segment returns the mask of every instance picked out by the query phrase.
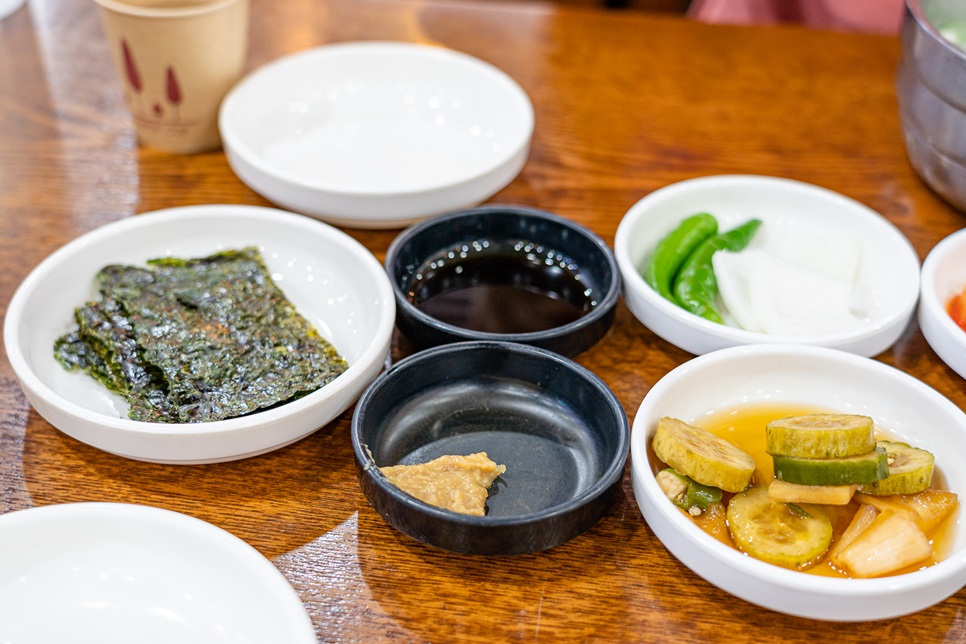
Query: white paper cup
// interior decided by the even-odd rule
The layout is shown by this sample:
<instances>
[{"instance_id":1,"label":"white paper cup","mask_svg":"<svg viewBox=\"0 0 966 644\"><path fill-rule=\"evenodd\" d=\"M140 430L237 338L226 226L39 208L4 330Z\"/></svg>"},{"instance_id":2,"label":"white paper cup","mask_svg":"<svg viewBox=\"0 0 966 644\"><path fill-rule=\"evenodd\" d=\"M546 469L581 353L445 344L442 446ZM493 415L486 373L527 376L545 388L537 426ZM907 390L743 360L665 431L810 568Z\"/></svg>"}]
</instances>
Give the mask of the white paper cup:
<instances>
[{"instance_id":1,"label":"white paper cup","mask_svg":"<svg viewBox=\"0 0 966 644\"><path fill-rule=\"evenodd\" d=\"M208 2L177 0L95 0L100 7L103 24L140 142L147 147L171 153L193 153L216 149L221 145L217 122L218 108L223 97L243 73L247 55L249 0L212 0Z\"/></svg>"}]
</instances>

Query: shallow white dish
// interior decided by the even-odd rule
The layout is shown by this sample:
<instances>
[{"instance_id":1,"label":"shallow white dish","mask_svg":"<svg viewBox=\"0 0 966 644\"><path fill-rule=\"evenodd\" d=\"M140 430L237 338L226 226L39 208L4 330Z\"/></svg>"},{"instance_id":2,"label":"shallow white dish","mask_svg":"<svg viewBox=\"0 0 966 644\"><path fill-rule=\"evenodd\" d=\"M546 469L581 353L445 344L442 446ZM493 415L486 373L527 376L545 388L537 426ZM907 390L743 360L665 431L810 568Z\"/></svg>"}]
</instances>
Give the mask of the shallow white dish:
<instances>
[{"instance_id":1,"label":"shallow white dish","mask_svg":"<svg viewBox=\"0 0 966 644\"><path fill-rule=\"evenodd\" d=\"M958 326L948 314L945 307L947 301L961 292L966 284L966 228L950 235L934 247L927 256L922 268L921 289L918 318L923 335L936 354L951 368L962 377L966 379L966 332Z\"/></svg>"},{"instance_id":2,"label":"shallow white dish","mask_svg":"<svg viewBox=\"0 0 966 644\"><path fill-rule=\"evenodd\" d=\"M218 121L228 162L242 181L274 203L339 225L363 228L398 228L433 215L478 204L506 186L521 171L528 154L534 123L533 107L524 91L506 73L476 58L440 47L393 42L359 42L325 46L291 55L261 67L240 82L223 101Z\"/></svg>"},{"instance_id":3,"label":"shallow white dish","mask_svg":"<svg viewBox=\"0 0 966 644\"><path fill-rule=\"evenodd\" d=\"M177 643L192 644L283 642L313 644L317 641L313 625L298 595L272 563L246 543L216 526L183 514L145 506L105 503L78 503L33 508L0 515L0 641L21 643L70 642L77 644Z\"/></svg>"},{"instance_id":4,"label":"shallow white dish","mask_svg":"<svg viewBox=\"0 0 966 644\"><path fill-rule=\"evenodd\" d=\"M204 463L232 460L263 453L291 443L317 430L347 409L382 369L388 355L396 308L388 277L376 258L357 241L337 229L313 219L273 209L238 205L207 205L162 210L111 223L75 239L48 257L29 274L11 299L4 325L4 343L11 365L30 403L48 422L70 436L111 453L140 460L169 463ZM346 358L350 368L326 386L298 400L247 416L207 423L173 424L138 422L127 418L127 402L82 372L67 372L53 357L53 341L72 329L74 308L97 296L95 276L101 268L110 263L138 264L155 257L201 257L223 249L258 246L273 277L301 314Z\"/></svg>"},{"instance_id":5,"label":"shallow white dish","mask_svg":"<svg viewBox=\"0 0 966 644\"><path fill-rule=\"evenodd\" d=\"M950 492L966 493L966 470L959 465L966 459L966 415L945 397L912 377L880 362L831 349L799 345L757 345L726 348L688 361L665 376L648 392L635 417L631 438L632 482L635 498L649 526L670 552L695 573L722 589L752 603L791 615L831 621L864 621L885 619L916 612L946 599L966 584L966 532L961 530L962 509L957 517L950 553L943 561L922 571L879 579L839 579L800 573L752 559L714 539L692 523L662 494L652 471L647 449L659 419L668 415L697 425L707 415L749 404L787 403L871 416L877 425L912 445L932 451Z\"/></svg>"},{"instance_id":6,"label":"shallow white dish","mask_svg":"<svg viewBox=\"0 0 966 644\"><path fill-rule=\"evenodd\" d=\"M698 178L666 186L641 199L624 216L615 235L615 252L622 275L623 298L635 317L656 334L684 350L698 355L730 346L757 343L801 343L835 348L870 357L888 349L901 335L915 311L919 290L919 259L910 243L894 225L867 207L847 197L813 185L776 177L724 175ZM758 235L778 232L793 235L798 231L822 235L845 235L861 243L861 255L853 295L855 306L863 312L866 321L860 328L837 333L805 336L771 335L713 323L690 313L663 298L646 283L640 273L655 245L685 218L699 212L708 212L719 220L719 230L727 230L754 217L764 221Z\"/></svg>"}]
</instances>

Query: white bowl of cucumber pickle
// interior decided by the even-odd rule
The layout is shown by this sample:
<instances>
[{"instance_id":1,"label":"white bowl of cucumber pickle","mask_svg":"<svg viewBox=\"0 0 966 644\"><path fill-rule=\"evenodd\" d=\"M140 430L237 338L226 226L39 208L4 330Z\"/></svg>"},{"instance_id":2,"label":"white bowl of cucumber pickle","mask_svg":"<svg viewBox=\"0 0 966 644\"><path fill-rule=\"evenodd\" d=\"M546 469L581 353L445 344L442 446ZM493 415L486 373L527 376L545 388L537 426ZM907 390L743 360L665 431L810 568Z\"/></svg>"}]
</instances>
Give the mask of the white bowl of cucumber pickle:
<instances>
[{"instance_id":1,"label":"white bowl of cucumber pickle","mask_svg":"<svg viewBox=\"0 0 966 644\"><path fill-rule=\"evenodd\" d=\"M758 343L793 343L836 348L867 357L883 352L898 340L914 313L919 293L919 260L914 248L896 227L873 210L845 196L817 186L777 177L726 175L697 178L666 186L644 197L625 214L616 233L614 248L621 274L624 300L631 312L654 333L682 349L698 355L726 347Z\"/></svg>"},{"instance_id":2,"label":"white bowl of cucumber pickle","mask_svg":"<svg viewBox=\"0 0 966 644\"><path fill-rule=\"evenodd\" d=\"M749 602L787 614L819 620L854 622L887 619L923 610L947 599L966 584L966 533L960 530L959 496L966 491L966 469L958 466L966 457L966 414L945 397L913 377L875 360L828 348L788 344L757 344L718 350L694 359L673 370L651 388L635 416L631 439L632 487L641 512L656 536L679 561L718 588Z\"/></svg>"}]
</instances>

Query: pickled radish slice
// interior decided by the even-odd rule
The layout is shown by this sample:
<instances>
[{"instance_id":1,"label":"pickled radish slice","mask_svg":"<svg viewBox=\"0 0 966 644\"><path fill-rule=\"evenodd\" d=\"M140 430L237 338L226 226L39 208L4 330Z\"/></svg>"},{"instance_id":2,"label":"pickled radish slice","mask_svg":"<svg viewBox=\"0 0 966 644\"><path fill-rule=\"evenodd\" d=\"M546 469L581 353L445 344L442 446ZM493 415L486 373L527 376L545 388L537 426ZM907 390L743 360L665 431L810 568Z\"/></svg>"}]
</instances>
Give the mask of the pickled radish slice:
<instances>
[{"instance_id":1,"label":"pickled radish slice","mask_svg":"<svg viewBox=\"0 0 966 644\"><path fill-rule=\"evenodd\" d=\"M863 320L852 312L850 307L861 261L861 243L851 238L809 234L797 231L780 235L770 234L756 247L738 253L720 252L713 256L713 267L727 318L743 329L776 335L810 336L846 332L864 324Z\"/></svg>"},{"instance_id":2,"label":"pickled radish slice","mask_svg":"<svg viewBox=\"0 0 966 644\"><path fill-rule=\"evenodd\" d=\"M766 333L776 335L819 335L847 331L862 325L862 321L850 313L849 306L852 284L778 259L767 253L761 253L756 259L749 287L752 309L759 324Z\"/></svg>"},{"instance_id":3,"label":"pickled radish slice","mask_svg":"<svg viewBox=\"0 0 966 644\"><path fill-rule=\"evenodd\" d=\"M750 288L750 276L754 267L754 257L762 251L750 250L739 252L717 252L712 258L712 266L718 285L720 295L724 303L729 317L742 329L755 332L765 332L760 326L752 308Z\"/></svg>"},{"instance_id":4,"label":"pickled radish slice","mask_svg":"<svg viewBox=\"0 0 966 644\"><path fill-rule=\"evenodd\" d=\"M792 234L786 233L768 238L765 248L771 255L793 264L851 284L856 281L861 257L861 243L854 238L826 235L811 235L796 231Z\"/></svg>"}]
</instances>

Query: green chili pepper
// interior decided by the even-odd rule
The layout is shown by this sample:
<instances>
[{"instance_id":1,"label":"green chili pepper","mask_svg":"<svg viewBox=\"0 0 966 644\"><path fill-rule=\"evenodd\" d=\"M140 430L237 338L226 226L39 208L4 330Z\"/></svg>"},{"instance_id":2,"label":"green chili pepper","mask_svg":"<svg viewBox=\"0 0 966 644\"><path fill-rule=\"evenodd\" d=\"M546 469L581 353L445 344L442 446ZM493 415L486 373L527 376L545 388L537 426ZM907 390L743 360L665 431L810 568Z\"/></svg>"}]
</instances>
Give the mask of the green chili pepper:
<instances>
[{"instance_id":1,"label":"green chili pepper","mask_svg":"<svg viewBox=\"0 0 966 644\"><path fill-rule=\"evenodd\" d=\"M722 496L722 490L718 488L701 484L669 467L657 474L659 485L662 477L674 477L682 483L667 486L672 489L687 486L686 492L682 491L671 499L674 504L686 510L696 507L703 511L707 509L711 504L721 502Z\"/></svg>"},{"instance_id":2,"label":"green chili pepper","mask_svg":"<svg viewBox=\"0 0 966 644\"><path fill-rule=\"evenodd\" d=\"M674 298L681 307L699 316L714 322L724 323L714 303L718 293L718 287L712 265L712 258L715 252L722 250L734 252L742 250L750 241L761 224L761 220L753 219L729 231L715 235L702 242L687 258L676 275L673 285Z\"/></svg>"},{"instance_id":3,"label":"green chili pepper","mask_svg":"<svg viewBox=\"0 0 966 644\"><path fill-rule=\"evenodd\" d=\"M712 503L719 503L722 499L722 489L701 484L689 479L688 498L688 508L696 506L705 511Z\"/></svg>"},{"instance_id":4,"label":"green chili pepper","mask_svg":"<svg viewBox=\"0 0 966 644\"><path fill-rule=\"evenodd\" d=\"M717 233L718 224L714 217L706 213L700 213L687 218L676 228L658 243L651 255L643 273L646 282L666 299L676 303L672 290L673 279L688 256L704 241Z\"/></svg>"}]
</instances>

